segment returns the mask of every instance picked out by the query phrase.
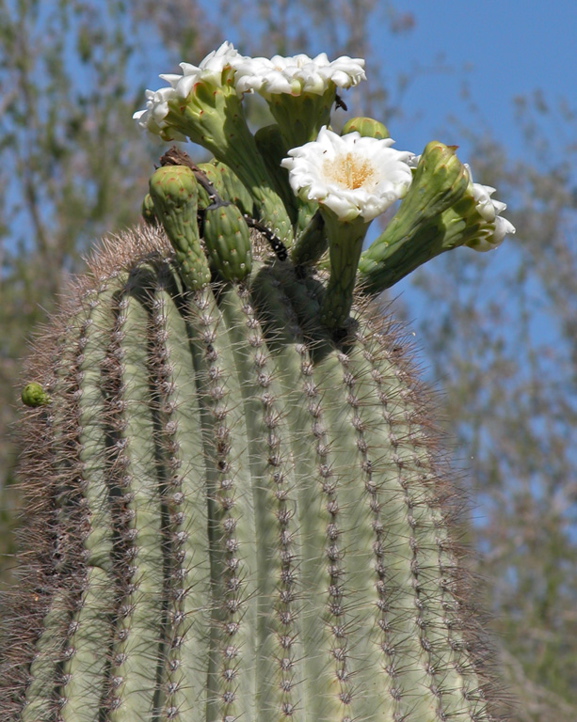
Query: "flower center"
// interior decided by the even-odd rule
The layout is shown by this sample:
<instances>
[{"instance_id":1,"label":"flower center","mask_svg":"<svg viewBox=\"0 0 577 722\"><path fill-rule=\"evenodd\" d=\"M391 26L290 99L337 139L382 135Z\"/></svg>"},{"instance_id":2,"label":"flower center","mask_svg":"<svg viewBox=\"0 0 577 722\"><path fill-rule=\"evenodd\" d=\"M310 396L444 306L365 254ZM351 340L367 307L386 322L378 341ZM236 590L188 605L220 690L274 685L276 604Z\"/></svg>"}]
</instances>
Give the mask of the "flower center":
<instances>
[{"instance_id":1,"label":"flower center","mask_svg":"<svg viewBox=\"0 0 577 722\"><path fill-rule=\"evenodd\" d=\"M368 160L357 157L348 152L345 156L340 156L333 160L326 160L323 166L323 170L326 177L330 179L342 187L352 190L359 189L369 182L373 181L375 174L375 168Z\"/></svg>"}]
</instances>

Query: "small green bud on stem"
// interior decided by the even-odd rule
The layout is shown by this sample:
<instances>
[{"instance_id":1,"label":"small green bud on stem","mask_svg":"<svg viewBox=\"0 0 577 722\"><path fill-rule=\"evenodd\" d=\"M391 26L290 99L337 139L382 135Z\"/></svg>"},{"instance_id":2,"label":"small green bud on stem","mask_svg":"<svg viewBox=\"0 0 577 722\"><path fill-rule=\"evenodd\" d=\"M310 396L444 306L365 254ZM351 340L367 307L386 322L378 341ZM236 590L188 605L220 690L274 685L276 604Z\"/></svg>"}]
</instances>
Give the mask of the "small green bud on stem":
<instances>
[{"instance_id":1,"label":"small green bud on stem","mask_svg":"<svg viewBox=\"0 0 577 722\"><path fill-rule=\"evenodd\" d=\"M254 202L249 192L233 170L223 162L214 159L210 162L200 164L198 167L205 175L223 201L229 201L233 203L245 214L252 216L254 215Z\"/></svg>"},{"instance_id":2,"label":"small green bud on stem","mask_svg":"<svg viewBox=\"0 0 577 722\"><path fill-rule=\"evenodd\" d=\"M38 382L31 382L24 387L21 393L21 399L24 405L34 408L47 405L52 401L50 396Z\"/></svg>"},{"instance_id":3,"label":"small green bud on stem","mask_svg":"<svg viewBox=\"0 0 577 722\"><path fill-rule=\"evenodd\" d=\"M205 212L204 223L204 240L211 260L220 276L227 281L241 281L249 274L252 268L252 254L250 234L248 226L241 212L237 206L229 202L222 202L208 207Z\"/></svg>"},{"instance_id":4,"label":"small green bud on stem","mask_svg":"<svg viewBox=\"0 0 577 722\"><path fill-rule=\"evenodd\" d=\"M156 223L157 219L154 203L150 194L148 193L145 197L142 203L141 212L143 218L146 223L150 225L154 225Z\"/></svg>"},{"instance_id":5,"label":"small green bud on stem","mask_svg":"<svg viewBox=\"0 0 577 722\"><path fill-rule=\"evenodd\" d=\"M385 139L391 137L387 127L382 123L374 119L367 117L355 117L347 121L343 127L341 133L342 136L353 132L358 132L361 137L369 137L377 139Z\"/></svg>"}]
</instances>

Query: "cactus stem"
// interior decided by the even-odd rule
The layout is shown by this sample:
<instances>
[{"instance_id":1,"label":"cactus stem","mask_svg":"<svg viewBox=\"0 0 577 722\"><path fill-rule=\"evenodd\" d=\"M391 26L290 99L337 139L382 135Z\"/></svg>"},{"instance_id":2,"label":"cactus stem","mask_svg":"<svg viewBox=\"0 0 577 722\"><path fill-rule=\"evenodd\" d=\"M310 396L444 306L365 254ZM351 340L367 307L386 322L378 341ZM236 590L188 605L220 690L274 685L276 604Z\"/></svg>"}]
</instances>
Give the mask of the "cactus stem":
<instances>
[{"instance_id":1,"label":"cactus stem","mask_svg":"<svg viewBox=\"0 0 577 722\"><path fill-rule=\"evenodd\" d=\"M116 722L127 716L137 719L149 716L158 704L157 673L162 635L163 584L164 574L162 549L163 538L160 490L156 473L157 459L155 420L149 405L150 390L146 380L149 375L147 344L149 321L145 292L140 290L140 283L147 289L146 269L142 268L119 301L117 333L120 339L115 360L122 396L122 409L116 420L115 466L119 472L120 496L118 502L120 548L123 553L126 573L121 581L123 598L119 610L119 621L111 657L110 722ZM143 338L145 343L135 344L127 342L132 338Z\"/></svg>"},{"instance_id":2,"label":"cactus stem","mask_svg":"<svg viewBox=\"0 0 577 722\"><path fill-rule=\"evenodd\" d=\"M195 353L196 374L200 384L199 393L206 416L205 426L209 431L205 439L205 455L211 460L207 486L210 519L209 535L212 552L213 615L211 664L208 681L208 706L217 719L244 714L250 717L253 713L256 666L255 656L256 640L248 631L257 629L257 581L253 574L257 552L255 544L255 511L249 466L240 460L249 442L250 434L240 401L242 395L237 376L229 371L235 366L232 342L225 330L226 326L211 291L207 290L193 299L197 310L191 318L191 338L198 339L200 354ZM236 673L242 659L243 672Z\"/></svg>"},{"instance_id":3,"label":"cactus stem","mask_svg":"<svg viewBox=\"0 0 577 722\"><path fill-rule=\"evenodd\" d=\"M187 396L186 403L181 396L190 379L174 375L174 368L194 370L190 353L186 322L181 314L169 313L173 302L166 289L159 288L152 301L151 315L153 347L152 358L155 364L158 386L161 447L166 471L164 499L168 514L167 541L172 550L166 572L169 604L167 610L168 625L166 674L162 680L164 699L163 719L175 719L195 713L206 705L206 687L204 678L197 676L187 679L186 669L207 668L210 650L207 631L210 627L211 605L210 567L206 557L199 559L199 550L208 551L208 522L204 483L206 471L198 477L189 473L192 465L204 465L204 449L201 431L201 411L195 396ZM197 430L186 434L189 429Z\"/></svg>"},{"instance_id":4,"label":"cactus stem","mask_svg":"<svg viewBox=\"0 0 577 722\"><path fill-rule=\"evenodd\" d=\"M78 286L75 299L58 319L37 364L49 364L47 373L29 367L27 377L38 378L53 400L48 406L23 410L33 444L25 458L35 522L30 527L35 545L25 590L17 595L12 618L23 626L22 643L13 634L4 667L2 717L23 722L161 720L372 720L495 722L493 696L475 615L453 530L459 510L438 449L438 437L428 420L430 401L414 381L403 344L364 297L353 297L346 336L337 343L319 315L324 292L322 273L302 275L290 264L273 261L262 238L253 238L256 263L246 280L187 289L161 230L148 228L119 240L92 264L92 277Z\"/></svg>"},{"instance_id":5,"label":"cactus stem","mask_svg":"<svg viewBox=\"0 0 577 722\"><path fill-rule=\"evenodd\" d=\"M360 216L348 222L342 221L329 209L323 209L323 213L329 245L330 275L320 312L323 323L333 332L343 328L348 318L352 306L359 259L361 255L362 246L369 224Z\"/></svg>"},{"instance_id":6,"label":"cactus stem","mask_svg":"<svg viewBox=\"0 0 577 722\"><path fill-rule=\"evenodd\" d=\"M112 291L102 289L92 303L92 312L78 356L75 383L82 392L78 399L80 460L86 519L83 543L85 568L81 601L72 623L74 631L68 643L69 654L63 669L65 682L59 695L67 701L62 711L62 720L96 721L101 698L101 689L111 642L110 618L114 610L114 597L109 591L116 586L112 571L113 539L113 527L106 473L109 453L106 427L103 421L107 415L106 403L99 382L107 347L106 339L112 322L109 303Z\"/></svg>"}]
</instances>

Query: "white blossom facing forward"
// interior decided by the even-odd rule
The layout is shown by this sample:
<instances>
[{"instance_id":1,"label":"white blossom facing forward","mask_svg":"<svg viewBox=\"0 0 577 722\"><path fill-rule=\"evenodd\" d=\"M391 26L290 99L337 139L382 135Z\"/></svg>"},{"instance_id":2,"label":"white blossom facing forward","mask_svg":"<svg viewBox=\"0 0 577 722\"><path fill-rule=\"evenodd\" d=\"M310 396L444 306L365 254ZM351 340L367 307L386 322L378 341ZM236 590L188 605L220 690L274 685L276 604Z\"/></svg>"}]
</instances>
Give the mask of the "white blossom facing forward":
<instances>
[{"instance_id":1,"label":"white blossom facing forward","mask_svg":"<svg viewBox=\"0 0 577 722\"><path fill-rule=\"evenodd\" d=\"M286 94L297 96L306 93L321 95L329 88L330 83L339 88L350 88L366 78L364 69L365 63L364 59L342 56L333 61L329 61L326 53L322 53L313 58L301 53L293 57L274 56L270 59L262 57L244 58L235 64L236 73L235 80L237 92L241 93L255 91L265 94Z\"/></svg>"},{"instance_id":2,"label":"white blossom facing forward","mask_svg":"<svg viewBox=\"0 0 577 722\"><path fill-rule=\"evenodd\" d=\"M469 164L464 164L470 178L470 188L476 204L476 209L487 225L485 232L473 241L467 244L476 251L487 251L492 250L501 244L507 234L513 234L517 231L509 221L500 215L508 206L504 203L490 197L497 190L493 187L473 182L473 177Z\"/></svg>"},{"instance_id":3,"label":"white blossom facing forward","mask_svg":"<svg viewBox=\"0 0 577 722\"><path fill-rule=\"evenodd\" d=\"M289 170L289 181L294 192L305 201L313 200L329 209L344 223L360 217L367 223L385 211L396 201L405 195L411 183L412 173L407 161L413 153L390 148L394 140L362 137L357 131L340 136L323 126L316 140L289 151L290 158L283 159L281 165Z\"/></svg>"}]
</instances>

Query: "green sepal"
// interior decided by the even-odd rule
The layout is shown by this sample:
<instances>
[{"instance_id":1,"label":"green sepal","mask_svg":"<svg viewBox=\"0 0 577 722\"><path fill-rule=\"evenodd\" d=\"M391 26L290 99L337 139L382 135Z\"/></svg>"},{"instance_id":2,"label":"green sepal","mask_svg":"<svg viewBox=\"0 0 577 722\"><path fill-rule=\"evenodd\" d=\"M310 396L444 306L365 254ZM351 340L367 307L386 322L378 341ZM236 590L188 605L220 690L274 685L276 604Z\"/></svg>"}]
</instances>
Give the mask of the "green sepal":
<instances>
[{"instance_id":1,"label":"green sepal","mask_svg":"<svg viewBox=\"0 0 577 722\"><path fill-rule=\"evenodd\" d=\"M278 124L286 145L288 149L296 148L316 139L321 128L330 125L331 113L337 95L335 83L329 82L325 91L321 94L310 92L303 92L298 95L291 95L287 93L263 93L272 114Z\"/></svg>"},{"instance_id":2,"label":"green sepal","mask_svg":"<svg viewBox=\"0 0 577 722\"><path fill-rule=\"evenodd\" d=\"M457 148L434 141L427 145L421 157L410 187L397 212L384 231L361 256L359 263L359 284L363 292L370 294L378 293L390 287L428 260L453 247L445 242L445 221L442 214L461 199L467 190L469 181L466 169L455 154Z\"/></svg>"},{"instance_id":3,"label":"green sepal","mask_svg":"<svg viewBox=\"0 0 577 722\"><path fill-rule=\"evenodd\" d=\"M252 255L250 231L241 211L235 204L226 201L212 205L206 209L204 219L204 240L211 261L220 276L227 281L241 281L252 271Z\"/></svg>"},{"instance_id":4,"label":"green sepal","mask_svg":"<svg viewBox=\"0 0 577 722\"><path fill-rule=\"evenodd\" d=\"M486 230L487 224L478 212L476 206L476 202L472 194L466 193L458 202L442 213L442 220L444 229L443 246L446 250L464 245L473 244L477 238L481 237Z\"/></svg>"},{"instance_id":5,"label":"green sepal","mask_svg":"<svg viewBox=\"0 0 577 722\"><path fill-rule=\"evenodd\" d=\"M193 171L185 166L169 166L160 167L152 176L149 183L150 191L158 217L164 227L175 252L182 276L187 286L192 290L197 290L208 284L211 279L210 269L201 245L197 221L198 199L198 186Z\"/></svg>"},{"instance_id":6,"label":"green sepal","mask_svg":"<svg viewBox=\"0 0 577 722\"><path fill-rule=\"evenodd\" d=\"M361 137L368 137L378 139L385 139L391 137L387 127L382 123L374 119L367 117L356 117L348 120L344 125L341 131L341 137L352 132L358 132Z\"/></svg>"},{"instance_id":7,"label":"green sepal","mask_svg":"<svg viewBox=\"0 0 577 722\"><path fill-rule=\"evenodd\" d=\"M38 382L29 382L22 390L21 395L21 399L24 405L34 408L47 405L52 401L50 396Z\"/></svg>"}]
</instances>

